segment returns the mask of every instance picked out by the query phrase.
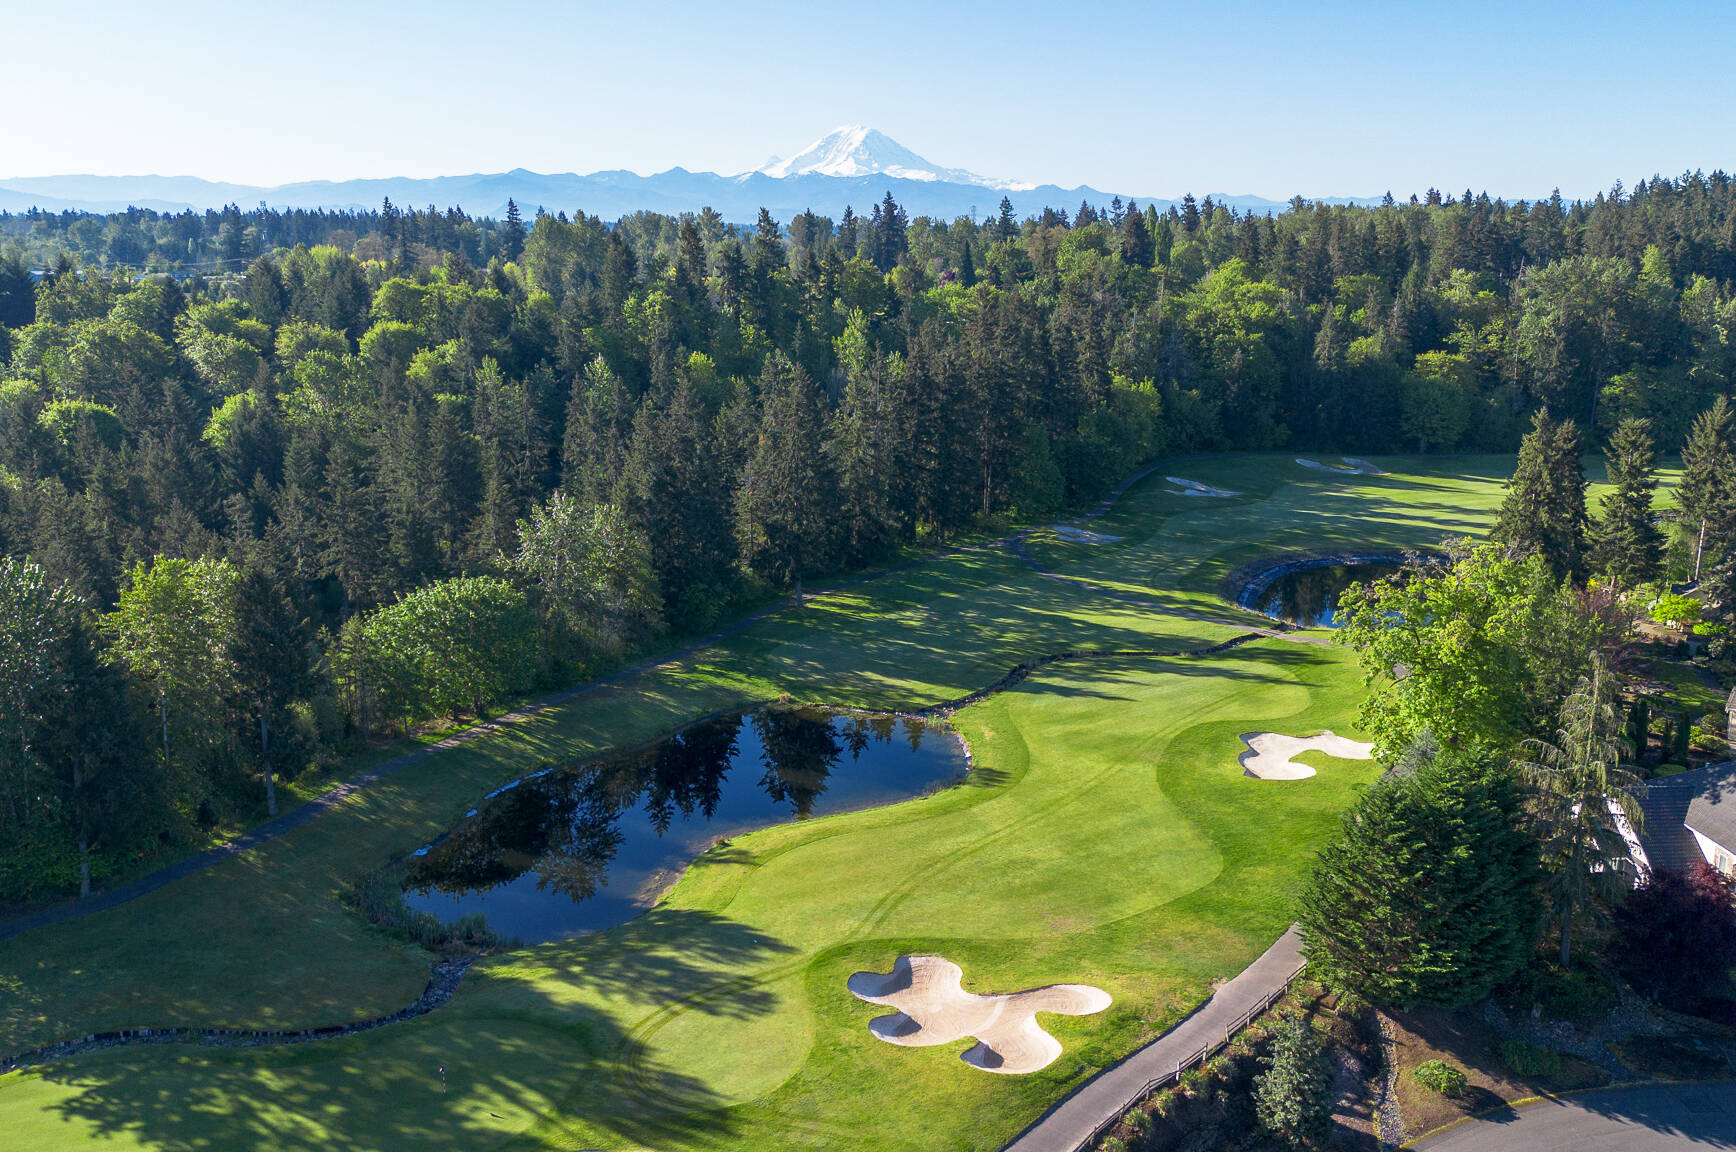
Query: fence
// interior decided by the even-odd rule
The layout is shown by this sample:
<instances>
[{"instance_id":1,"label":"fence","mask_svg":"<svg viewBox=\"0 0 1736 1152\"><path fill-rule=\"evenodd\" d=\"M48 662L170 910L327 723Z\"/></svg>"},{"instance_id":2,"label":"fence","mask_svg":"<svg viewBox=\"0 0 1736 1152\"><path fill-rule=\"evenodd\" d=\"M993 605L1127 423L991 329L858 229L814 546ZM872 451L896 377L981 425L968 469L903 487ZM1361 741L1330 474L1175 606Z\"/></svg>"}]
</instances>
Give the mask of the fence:
<instances>
[{"instance_id":1,"label":"fence","mask_svg":"<svg viewBox=\"0 0 1736 1152\"><path fill-rule=\"evenodd\" d=\"M1127 1113L1159 1089L1177 1082L1185 1071L1201 1064L1214 1053L1227 1045L1232 1037L1284 995L1305 969L1305 965L1299 965L1283 982L1281 986L1267 994L1255 1005L1224 1026L1223 1037L1204 1046L1177 1062L1173 1068L1148 1081L1112 1114L1099 1123L1071 1152L1081 1152L1094 1144Z\"/></svg>"}]
</instances>

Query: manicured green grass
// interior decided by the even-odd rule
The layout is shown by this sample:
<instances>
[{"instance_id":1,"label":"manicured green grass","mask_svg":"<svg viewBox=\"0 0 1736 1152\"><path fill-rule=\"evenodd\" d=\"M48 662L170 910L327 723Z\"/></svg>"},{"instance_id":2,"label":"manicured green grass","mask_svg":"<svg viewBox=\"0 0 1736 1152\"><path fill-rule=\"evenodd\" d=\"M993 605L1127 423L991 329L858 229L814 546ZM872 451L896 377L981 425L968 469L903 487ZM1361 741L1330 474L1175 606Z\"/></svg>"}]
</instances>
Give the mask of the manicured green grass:
<instances>
[{"instance_id":1,"label":"manicured green grass","mask_svg":"<svg viewBox=\"0 0 1736 1152\"><path fill-rule=\"evenodd\" d=\"M924 800L741 836L701 860L656 910L615 931L497 957L474 970L451 1005L424 1019L342 1041L267 1051L148 1049L95 1055L0 1079L0 1129L57 1148L103 1132L112 1147L358 1148L493 1147L517 1133L525 1148L994 1148L1079 1080L1172 1023L1279 934L1307 858L1375 767L1323 759L1320 777L1288 783L1245 780L1234 762L1241 731L1349 731L1360 689L1354 662L1337 650L1272 640L1206 660L1128 660L1060 665L958 716L980 766L968 785ZM923 704L977 689L1030 655L1077 648L1182 649L1234 635L1234 627L1160 614L1032 573L1004 552L955 555L774 616L709 649L407 769L283 839L115 911L11 940L0 957L0 1051L106 1027L177 1024L301 1026L374 1016L410 1002L426 980L427 956L363 927L336 902L341 884L428 839L494 785L550 761L644 740L701 714L776 695L877 707ZM1173 472L1248 493L1233 502L1165 496L1156 477L1093 527L1128 539L1115 546L1046 545L1048 564L1164 603L1242 619L1214 596L1225 573L1254 554L1284 548L1427 543L1486 524L1506 461L1437 461L1394 476L1341 478L1306 472L1284 456L1188 461ZM941 951L964 966L970 988L1004 990L1060 980L1099 984L1117 998L1102 1017L1045 1018L1068 1052L1037 1076L996 1078L965 1067L953 1049L904 1050L873 1040L843 978L914 949Z\"/></svg>"}]
</instances>

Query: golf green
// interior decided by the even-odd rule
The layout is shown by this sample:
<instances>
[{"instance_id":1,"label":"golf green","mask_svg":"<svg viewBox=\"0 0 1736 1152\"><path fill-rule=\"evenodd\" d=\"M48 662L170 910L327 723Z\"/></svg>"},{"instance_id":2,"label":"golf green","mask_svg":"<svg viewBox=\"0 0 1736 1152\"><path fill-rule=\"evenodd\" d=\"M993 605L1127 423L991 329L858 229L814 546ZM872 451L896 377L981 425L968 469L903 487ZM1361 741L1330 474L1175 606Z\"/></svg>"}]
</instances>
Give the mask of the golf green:
<instances>
[{"instance_id":1,"label":"golf green","mask_svg":"<svg viewBox=\"0 0 1736 1152\"><path fill-rule=\"evenodd\" d=\"M1320 775L1291 782L1247 780L1236 763L1242 731L1354 733L1361 676L1343 650L1266 639L1206 658L1123 657L1058 663L956 716L977 763L966 785L917 801L748 833L704 855L656 909L616 930L491 957L472 970L450 1005L417 1020L349 1038L274 1049L135 1048L92 1054L0 1078L0 1130L22 1147L205 1148L996 1148L1079 1081L1171 1024L1281 933L1310 855L1378 766L1306 754ZM1040 564L1093 583L1064 583L1036 573L1002 549L957 553L773 616L716 645L409 767L287 836L113 911L18 937L0 958L0 1051L101 1029L178 1024L297 1027L370 1017L408 1004L426 981L428 956L361 925L335 898L344 882L427 840L491 787L542 764L647 739L716 709L777 696L872 707L921 705L983 687L1019 661L1058 650L1133 648L1173 653L1233 637L1251 617L1218 599L1217 585L1236 564L1273 549L1426 544L1485 526L1509 459L1378 460L1390 475L1342 476L1305 470L1287 456L1178 461L1172 472L1244 493L1228 500L1171 495L1159 472L1092 527L1124 539L1116 544L1032 543ZM1097 985L1115 998L1103 1015L1043 1018L1065 1048L1056 1064L1027 1077L985 1075L956 1059L966 1045L906 1050L874 1040L844 978L919 949L959 962L973 991L1004 991L1061 981Z\"/></svg>"}]
</instances>

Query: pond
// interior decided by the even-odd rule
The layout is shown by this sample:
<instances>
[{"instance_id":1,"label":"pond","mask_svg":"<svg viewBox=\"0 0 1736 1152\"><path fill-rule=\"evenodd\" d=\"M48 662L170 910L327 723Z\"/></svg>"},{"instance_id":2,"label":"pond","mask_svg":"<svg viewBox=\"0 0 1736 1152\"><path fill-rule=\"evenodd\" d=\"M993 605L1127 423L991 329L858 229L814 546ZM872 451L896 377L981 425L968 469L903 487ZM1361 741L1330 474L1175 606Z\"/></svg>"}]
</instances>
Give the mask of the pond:
<instances>
[{"instance_id":1,"label":"pond","mask_svg":"<svg viewBox=\"0 0 1736 1152\"><path fill-rule=\"evenodd\" d=\"M969 766L963 743L944 726L905 717L774 706L699 722L646 749L538 774L496 792L441 839L411 859L404 901L447 922L478 912L501 937L535 943L615 926L643 912L693 858L717 841L760 826L911 798L956 781Z\"/></svg>"},{"instance_id":2,"label":"pond","mask_svg":"<svg viewBox=\"0 0 1736 1152\"><path fill-rule=\"evenodd\" d=\"M1367 583L1388 577L1402 570L1402 564L1386 562L1327 562L1311 566L1296 566L1284 571L1262 588L1255 587L1245 605L1272 617L1304 627L1335 627L1338 598L1352 583Z\"/></svg>"}]
</instances>

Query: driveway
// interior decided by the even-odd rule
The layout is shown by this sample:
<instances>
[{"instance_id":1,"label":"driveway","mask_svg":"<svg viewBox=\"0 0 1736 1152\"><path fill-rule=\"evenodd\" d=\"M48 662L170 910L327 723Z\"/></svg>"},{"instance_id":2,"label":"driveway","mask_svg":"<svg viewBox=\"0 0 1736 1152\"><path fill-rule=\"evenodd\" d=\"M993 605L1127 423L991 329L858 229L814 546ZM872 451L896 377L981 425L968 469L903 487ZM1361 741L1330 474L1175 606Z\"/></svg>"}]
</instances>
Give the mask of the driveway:
<instances>
[{"instance_id":1,"label":"driveway","mask_svg":"<svg viewBox=\"0 0 1736 1152\"><path fill-rule=\"evenodd\" d=\"M1553 1152L1682 1152L1707 1149L1736 1149L1736 1082L1704 1085L1654 1085L1589 1094L1571 1099L1542 1101L1505 1114L1472 1121L1416 1143L1417 1152Z\"/></svg>"}]
</instances>

